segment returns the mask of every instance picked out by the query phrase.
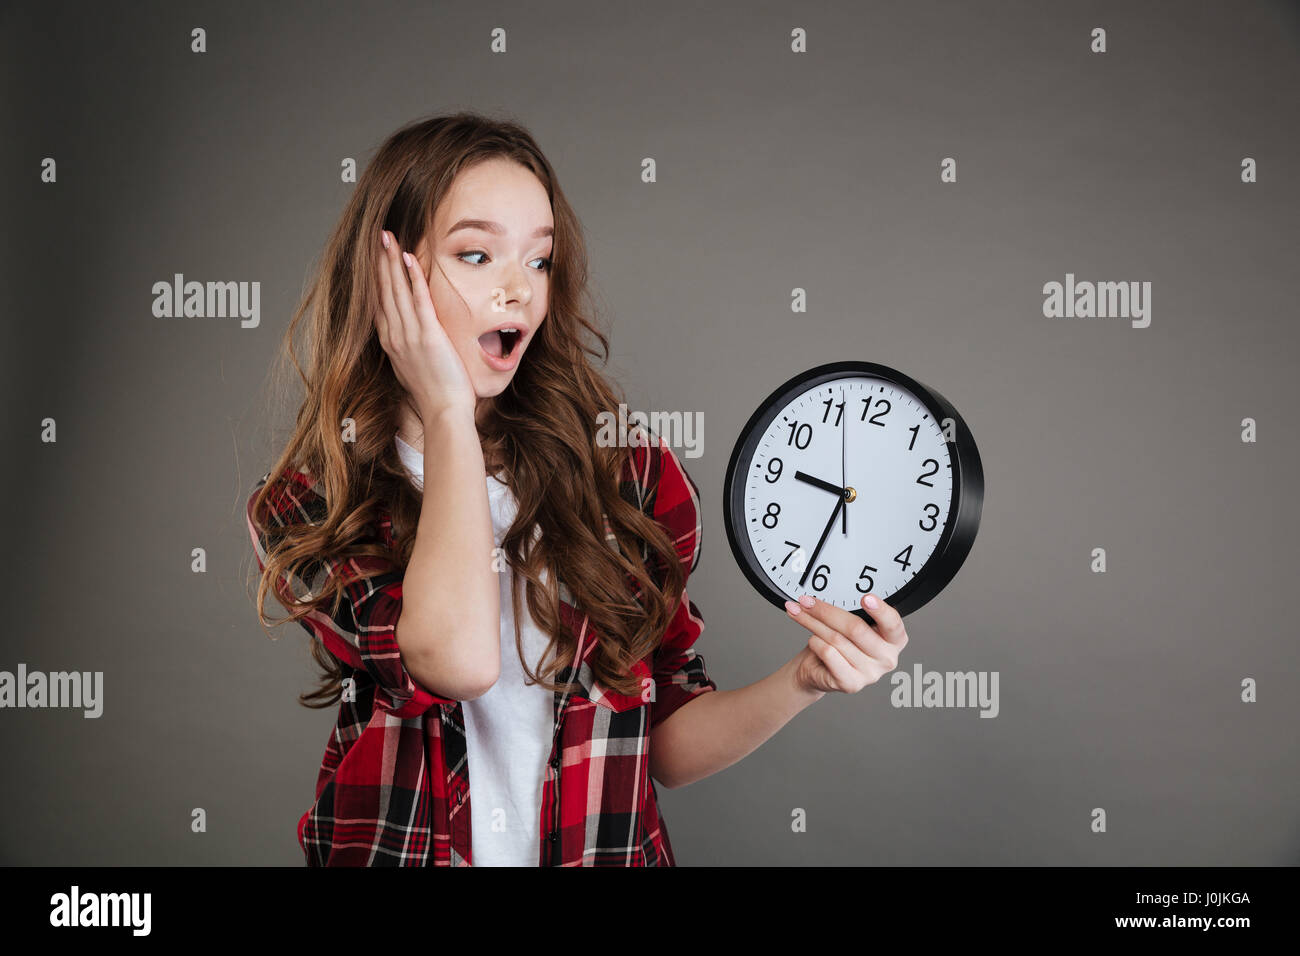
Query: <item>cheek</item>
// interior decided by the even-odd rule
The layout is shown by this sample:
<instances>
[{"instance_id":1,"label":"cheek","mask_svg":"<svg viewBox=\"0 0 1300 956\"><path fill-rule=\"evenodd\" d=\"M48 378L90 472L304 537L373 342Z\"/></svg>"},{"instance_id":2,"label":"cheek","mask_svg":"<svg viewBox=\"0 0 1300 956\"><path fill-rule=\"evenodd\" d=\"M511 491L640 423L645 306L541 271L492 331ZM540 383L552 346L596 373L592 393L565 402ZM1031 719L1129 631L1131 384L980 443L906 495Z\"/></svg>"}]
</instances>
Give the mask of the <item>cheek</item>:
<instances>
[{"instance_id":1,"label":"cheek","mask_svg":"<svg viewBox=\"0 0 1300 956\"><path fill-rule=\"evenodd\" d=\"M435 279L436 285L430 287L431 298L438 320L449 336L455 341L468 334L473 324L471 319L465 312L465 307L456 292L447 286L446 281L438 275Z\"/></svg>"}]
</instances>

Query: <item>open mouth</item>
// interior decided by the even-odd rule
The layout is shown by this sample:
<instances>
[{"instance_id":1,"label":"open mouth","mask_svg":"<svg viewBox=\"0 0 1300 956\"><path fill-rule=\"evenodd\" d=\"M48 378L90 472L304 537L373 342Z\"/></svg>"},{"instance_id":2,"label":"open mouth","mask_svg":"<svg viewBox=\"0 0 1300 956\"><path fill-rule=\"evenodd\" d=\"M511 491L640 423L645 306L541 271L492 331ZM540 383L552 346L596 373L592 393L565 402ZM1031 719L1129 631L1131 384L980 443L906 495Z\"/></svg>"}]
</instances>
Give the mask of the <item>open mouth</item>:
<instances>
[{"instance_id":1,"label":"open mouth","mask_svg":"<svg viewBox=\"0 0 1300 956\"><path fill-rule=\"evenodd\" d=\"M479 337L479 342L487 353L493 357L502 358L509 357L522 337L522 333L518 330L495 330Z\"/></svg>"}]
</instances>

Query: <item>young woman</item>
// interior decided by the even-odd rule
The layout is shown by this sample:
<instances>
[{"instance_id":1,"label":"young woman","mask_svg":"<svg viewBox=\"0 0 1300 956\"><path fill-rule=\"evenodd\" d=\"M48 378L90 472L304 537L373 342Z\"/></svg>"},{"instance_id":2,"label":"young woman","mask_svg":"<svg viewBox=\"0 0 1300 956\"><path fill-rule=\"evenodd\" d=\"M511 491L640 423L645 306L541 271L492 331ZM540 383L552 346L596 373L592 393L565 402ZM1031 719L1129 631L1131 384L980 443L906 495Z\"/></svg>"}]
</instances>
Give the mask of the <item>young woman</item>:
<instances>
[{"instance_id":1,"label":"young woman","mask_svg":"<svg viewBox=\"0 0 1300 956\"><path fill-rule=\"evenodd\" d=\"M340 708L317 780L315 801L299 822L298 838L310 865L675 865L654 782L677 788L734 764L826 692L855 692L894 668L908 636L895 610L867 595L876 629L844 610L807 598L786 612L812 633L807 646L773 674L740 690L718 691L694 646L704 624L684 585L701 554L699 491L667 444L641 427L619 448L596 441L601 412L616 412L622 398L591 365L593 336L608 359L608 340L588 320L586 255L578 221L537 143L520 126L461 112L410 124L387 139L365 172L333 236L313 287L290 323L285 348L307 387L288 446L248 499L248 527L261 574L256 603L262 624L269 592L307 629L325 679L304 705ZM312 346L305 373L293 355L294 328L309 315Z\"/></svg>"}]
</instances>

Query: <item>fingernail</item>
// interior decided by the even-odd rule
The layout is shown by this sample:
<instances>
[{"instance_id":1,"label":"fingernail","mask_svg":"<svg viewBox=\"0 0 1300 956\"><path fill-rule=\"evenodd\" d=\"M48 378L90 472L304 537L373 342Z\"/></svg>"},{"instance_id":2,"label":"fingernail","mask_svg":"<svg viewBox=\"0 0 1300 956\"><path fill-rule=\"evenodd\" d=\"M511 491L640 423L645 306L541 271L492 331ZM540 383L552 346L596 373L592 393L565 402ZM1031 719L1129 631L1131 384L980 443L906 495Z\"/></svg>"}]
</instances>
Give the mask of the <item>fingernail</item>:
<instances>
[{"instance_id":1,"label":"fingernail","mask_svg":"<svg viewBox=\"0 0 1300 956\"><path fill-rule=\"evenodd\" d=\"M799 598L799 602L804 606L810 608L815 607L815 599L809 595L803 595Z\"/></svg>"},{"instance_id":2,"label":"fingernail","mask_svg":"<svg viewBox=\"0 0 1300 956\"><path fill-rule=\"evenodd\" d=\"M386 230L381 230L381 240L383 245L386 249L390 247L390 241Z\"/></svg>"},{"instance_id":3,"label":"fingernail","mask_svg":"<svg viewBox=\"0 0 1300 956\"><path fill-rule=\"evenodd\" d=\"M876 597L870 594L863 597L863 603L867 608L874 609L879 606L879 602Z\"/></svg>"},{"instance_id":4,"label":"fingernail","mask_svg":"<svg viewBox=\"0 0 1300 956\"><path fill-rule=\"evenodd\" d=\"M402 254L403 260L408 267L413 267L412 259L410 253L404 251Z\"/></svg>"},{"instance_id":5,"label":"fingernail","mask_svg":"<svg viewBox=\"0 0 1300 956\"><path fill-rule=\"evenodd\" d=\"M799 615L801 609L798 603L786 600L785 605L788 612L793 615Z\"/></svg>"}]
</instances>

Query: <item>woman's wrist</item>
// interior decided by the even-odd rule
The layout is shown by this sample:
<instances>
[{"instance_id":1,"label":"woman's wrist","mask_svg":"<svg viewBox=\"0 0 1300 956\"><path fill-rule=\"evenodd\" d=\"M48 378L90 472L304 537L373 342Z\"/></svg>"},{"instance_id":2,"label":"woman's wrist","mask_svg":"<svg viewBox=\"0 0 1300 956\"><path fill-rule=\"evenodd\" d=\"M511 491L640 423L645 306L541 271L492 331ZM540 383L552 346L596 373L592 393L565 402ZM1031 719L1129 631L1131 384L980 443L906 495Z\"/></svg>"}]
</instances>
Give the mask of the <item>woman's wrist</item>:
<instances>
[{"instance_id":1,"label":"woman's wrist","mask_svg":"<svg viewBox=\"0 0 1300 956\"><path fill-rule=\"evenodd\" d=\"M426 434L432 431L448 427L460 427L467 423L474 427L474 411L471 407L452 406L437 406L421 408L419 412L420 418L423 423Z\"/></svg>"},{"instance_id":2,"label":"woman's wrist","mask_svg":"<svg viewBox=\"0 0 1300 956\"><path fill-rule=\"evenodd\" d=\"M805 657L816 657L809 648L805 647L784 666L788 683L793 690L793 695L800 705L800 709L814 703L824 697L827 692L808 685L803 678L804 674Z\"/></svg>"}]
</instances>

